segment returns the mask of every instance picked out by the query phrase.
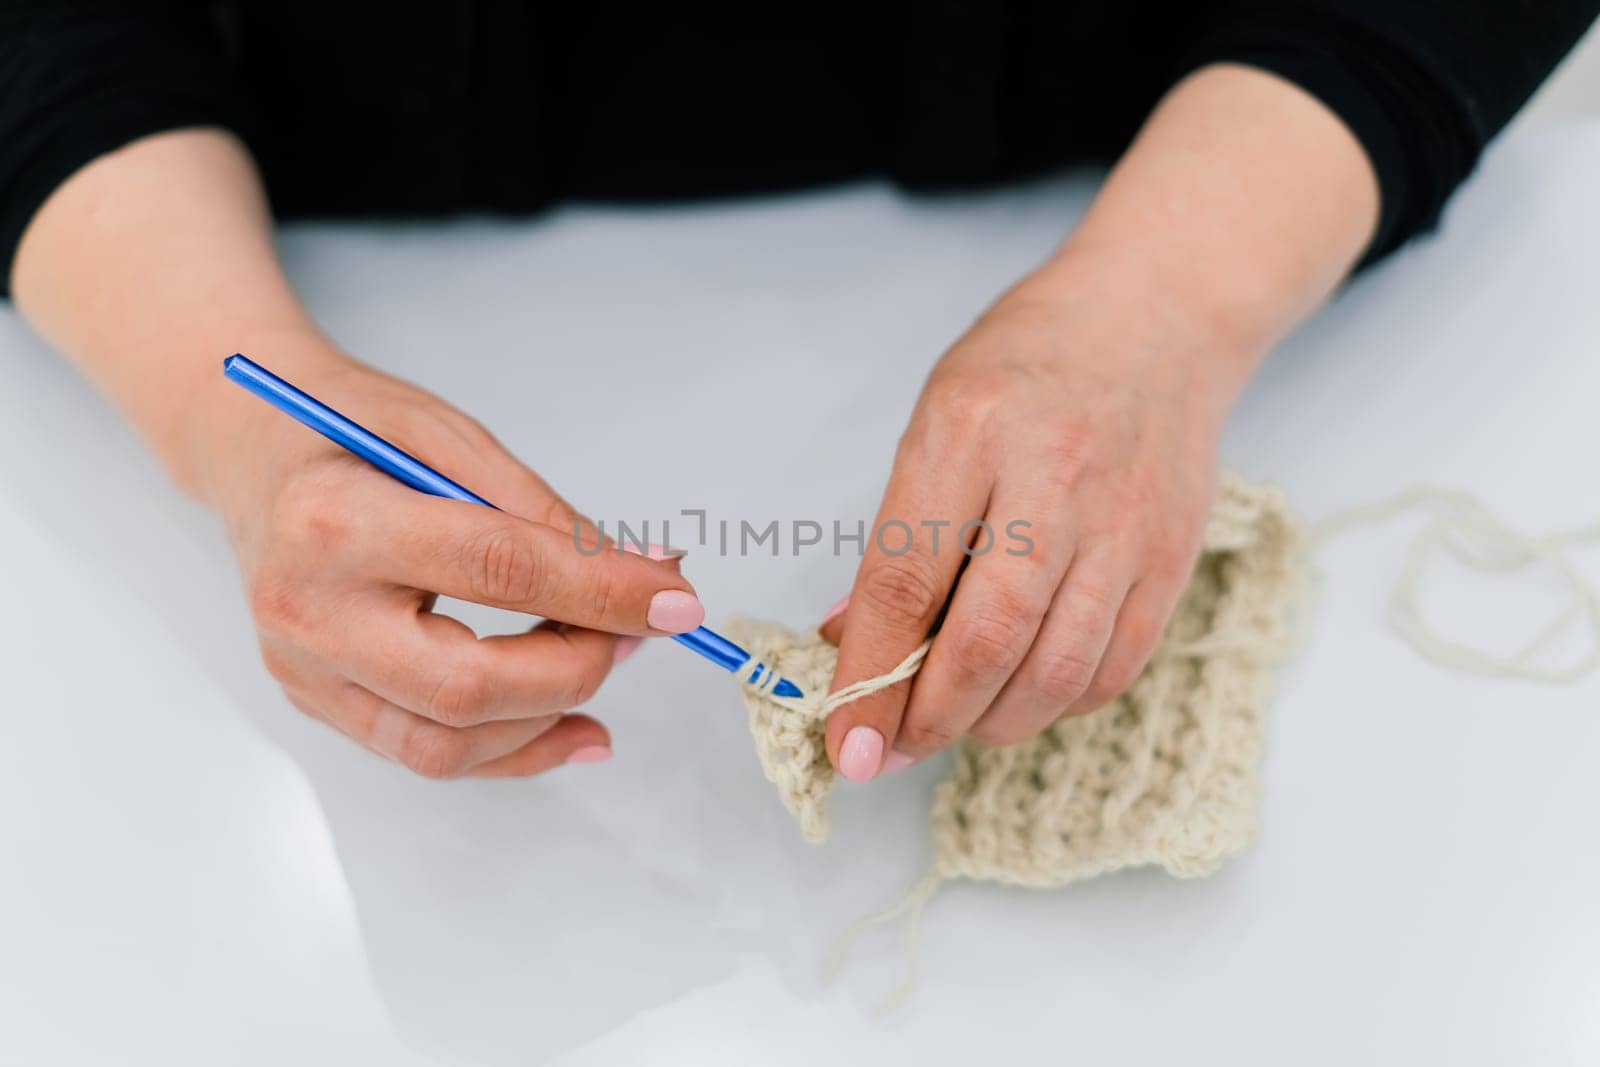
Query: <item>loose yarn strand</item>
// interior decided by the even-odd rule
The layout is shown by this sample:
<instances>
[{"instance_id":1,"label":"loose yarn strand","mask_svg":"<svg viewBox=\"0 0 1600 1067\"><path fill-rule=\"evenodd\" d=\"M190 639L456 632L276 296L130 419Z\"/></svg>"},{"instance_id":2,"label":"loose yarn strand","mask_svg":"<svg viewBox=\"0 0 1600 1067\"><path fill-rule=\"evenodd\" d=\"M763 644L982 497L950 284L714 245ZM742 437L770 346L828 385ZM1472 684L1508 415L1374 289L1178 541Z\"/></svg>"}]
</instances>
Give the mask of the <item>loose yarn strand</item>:
<instances>
[{"instance_id":1,"label":"loose yarn strand","mask_svg":"<svg viewBox=\"0 0 1600 1067\"><path fill-rule=\"evenodd\" d=\"M837 708L889 687L912 676L918 671L932 644L930 637L909 654L894 668L886 674L858 681L831 694L817 706L816 716L825 718ZM809 693L797 698L777 696L774 691L781 678L776 667L764 667L753 653L739 668L738 679L749 691L786 707L802 708L815 703L814 695Z\"/></svg>"},{"instance_id":2,"label":"loose yarn strand","mask_svg":"<svg viewBox=\"0 0 1600 1067\"><path fill-rule=\"evenodd\" d=\"M1361 526L1375 524L1425 506L1437 511L1411 542L1400 577L1392 591L1387 612L1391 626L1418 654L1440 666L1468 673L1558 683L1572 683L1600 666L1600 590L1582 574L1563 549L1600 540L1600 524L1589 524L1542 537L1524 535L1490 512L1479 499L1462 492L1420 485L1377 503L1348 509L1318 523L1310 532L1313 547ZM1513 571L1541 562L1559 574L1570 591L1571 601L1516 652L1503 656L1444 636L1426 620L1422 608L1421 581L1431 553L1443 550L1464 567L1486 573ZM1589 631L1589 651L1574 664L1553 666L1537 662L1537 657L1581 619Z\"/></svg>"},{"instance_id":3,"label":"loose yarn strand","mask_svg":"<svg viewBox=\"0 0 1600 1067\"><path fill-rule=\"evenodd\" d=\"M909 654L892 670L886 674L856 682L833 693L822 704L821 711L824 718L839 707L891 686L912 676L918 671L932 644L931 637Z\"/></svg>"},{"instance_id":4,"label":"loose yarn strand","mask_svg":"<svg viewBox=\"0 0 1600 1067\"><path fill-rule=\"evenodd\" d=\"M936 867L918 881L897 904L887 909L855 920L841 932L828 956L823 973L824 981L832 981L841 969L850 946L869 929L907 915L901 930L905 971L900 982L885 996L876 1009L879 1015L889 1015L907 1001L920 981L920 961L922 916L927 904L947 878Z\"/></svg>"}]
</instances>

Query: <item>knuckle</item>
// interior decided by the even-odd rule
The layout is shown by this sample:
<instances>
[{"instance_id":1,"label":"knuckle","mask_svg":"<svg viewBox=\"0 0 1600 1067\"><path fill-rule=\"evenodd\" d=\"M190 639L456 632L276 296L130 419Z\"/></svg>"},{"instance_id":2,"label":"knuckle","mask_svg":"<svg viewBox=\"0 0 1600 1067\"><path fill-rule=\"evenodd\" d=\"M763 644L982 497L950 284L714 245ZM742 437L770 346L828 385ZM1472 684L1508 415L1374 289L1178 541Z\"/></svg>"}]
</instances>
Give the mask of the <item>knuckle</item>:
<instances>
[{"instance_id":1,"label":"knuckle","mask_svg":"<svg viewBox=\"0 0 1600 1067\"><path fill-rule=\"evenodd\" d=\"M552 492L549 495L542 513L534 518L540 523L570 534L576 526L580 528L586 525L586 521L567 500Z\"/></svg>"},{"instance_id":2,"label":"knuckle","mask_svg":"<svg viewBox=\"0 0 1600 1067\"><path fill-rule=\"evenodd\" d=\"M1148 516L1158 513L1171 517L1174 510L1167 499L1166 484L1161 478L1149 472L1125 471L1122 476L1107 484L1107 492L1111 493L1120 517L1130 525L1139 524Z\"/></svg>"},{"instance_id":3,"label":"knuckle","mask_svg":"<svg viewBox=\"0 0 1600 1067\"><path fill-rule=\"evenodd\" d=\"M1043 650L1034 686L1042 698L1051 708L1063 709L1083 696L1094 681L1097 664L1093 657L1081 649L1072 647Z\"/></svg>"},{"instance_id":4,"label":"knuckle","mask_svg":"<svg viewBox=\"0 0 1600 1067\"><path fill-rule=\"evenodd\" d=\"M1133 686L1138 680L1148 659L1149 650L1141 646L1132 654L1108 658L1101 666L1084 697L1082 703L1089 708L1099 707L1119 697Z\"/></svg>"},{"instance_id":5,"label":"knuckle","mask_svg":"<svg viewBox=\"0 0 1600 1067\"><path fill-rule=\"evenodd\" d=\"M400 749L400 763L422 777L438 780L456 777L468 768L468 744L462 736L443 727L423 725L410 732Z\"/></svg>"},{"instance_id":6,"label":"knuckle","mask_svg":"<svg viewBox=\"0 0 1600 1067\"><path fill-rule=\"evenodd\" d=\"M408 451L419 453L429 451L429 445L442 439L457 441L475 448L496 443L488 430L473 418L454 408L432 402L422 393L408 398L414 401L393 406L386 413L385 430L392 440ZM414 392L408 386L407 393Z\"/></svg>"},{"instance_id":7,"label":"knuckle","mask_svg":"<svg viewBox=\"0 0 1600 1067\"><path fill-rule=\"evenodd\" d=\"M1183 540L1164 541L1151 550L1150 567L1152 573L1176 582L1185 582L1193 570L1198 552L1198 539L1193 541Z\"/></svg>"},{"instance_id":8,"label":"knuckle","mask_svg":"<svg viewBox=\"0 0 1600 1067\"><path fill-rule=\"evenodd\" d=\"M1090 467L1096 435L1091 431L1085 429L1059 432L1042 444L1038 458L1040 472L1050 485L1060 488L1070 487Z\"/></svg>"},{"instance_id":9,"label":"knuckle","mask_svg":"<svg viewBox=\"0 0 1600 1067\"><path fill-rule=\"evenodd\" d=\"M1003 747L1025 740L1032 734L1020 725L992 722L984 718L969 731L973 739L989 747Z\"/></svg>"},{"instance_id":10,"label":"knuckle","mask_svg":"<svg viewBox=\"0 0 1600 1067\"><path fill-rule=\"evenodd\" d=\"M468 545L469 589L477 600L503 603L528 604L537 601L544 586L544 568L542 558L530 539L514 527L500 526L483 533Z\"/></svg>"},{"instance_id":11,"label":"knuckle","mask_svg":"<svg viewBox=\"0 0 1600 1067\"><path fill-rule=\"evenodd\" d=\"M285 696L290 705L303 715L314 721L322 721L322 715L316 704L310 697L296 689L285 687Z\"/></svg>"},{"instance_id":12,"label":"knuckle","mask_svg":"<svg viewBox=\"0 0 1600 1067\"><path fill-rule=\"evenodd\" d=\"M353 532L352 518L342 494L322 478L302 477L290 482L274 501L269 520L274 539L291 548L324 553L349 540Z\"/></svg>"},{"instance_id":13,"label":"knuckle","mask_svg":"<svg viewBox=\"0 0 1600 1067\"><path fill-rule=\"evenodd\" d=\"M1025 652L1029 634L1027 614L1015 605L993 604L982 609L960 622L953 636L952 654L955 665L968 679L983 682L1002 681L1012 673L1020 663Z\"/></svg>"},{"instance_id":14,"label":"knuckle","mask_svg":"<svg viewBox=\"0 0 1600 1067\"><path fill-rule=\"evenodd\" d=\"M902 724L896 739L896 746L908 749L919 756L944 749L960 738L962 730L948 723L936 720L920 721L908 720Z\"/></svg>"},{"instance_id":15,"label":"knuckle","mask_svg":"<svg viewBox=\"0 0 1600 1067\"><path fill-rule=\"evenodd\" d=\"M560 709L565 711L585 704L595 696L606 676L604 667L592 667L586 666L575 673L562 696L563 702Z\"/></svg>"},{"instance_id":16,"label":"knuckle","mask_svg":"<svg viewBox=\"0 0 1600 1067\"><path fill-rule=\"evenodd\" d=\"M1132 686L1138 677L1138 671L1133 664L1120 664L1103 669L1100 676L1091 686L1090 692L1093 703L1097 705L1106 703L1120 696Z\"/></svg>"},{"instance_id":17,"label":"knuckle","mask_svg":"<svg viewBox=\"0 0 1600 1067\"><path fill-rule=\"evenodd\" d=\"M930 562L908 554L902 556L885 558L863 576L861 597L876 614L893 624L911 627L930 619L939 607L943 592Z\"/></svg>"},{"instance_id":18,"label":"knuckle","mask_svg":"<svg viewBox=\"0 0 1600 1067\"><path fill-rule=\"evenodd\" d=\"M590 581L589 595L595 619L602 621L611 619L623 600L620 588L620 578L611 566L602 566ZM611 562L615 554L607 554L605 562Z\"/></svg>"},{"instance_id":19,"label":"knuckle","mask_svg":"<svg viewBox=\"0 0 1600 1067\"><path fill-rule=\"evenodd\" d=\"M1120 694L1119 690L1101 682L1096 682L1089 687L1081 698L1065 711L1065 716L1075 718L1097 711L1114 700Z\"/></svg>"},{"instance_id":20,"label":"knuckle","mask_svg":"<svg viewBox=\"0 0 1600 1067\"><path fill-rule=\"evenodd\" d=\"M1002 406L1004 399L1003 391L992 380L954 377L929 385L928 407L938 423L952 430L970 430L983 426Z\"/></svg>"},{"instance_id":21,"label":"knuckle","mask_svg":"<svg viewBox=\"0 0 1600 1067\"><path fill-rule=\"evenodd\" d=\"M1081 580L1070 584L1068 595L1071 599L1071 605L1076 617L1081 620L1099 620L1112 616L1120 604L1120 599L1107 585L1091 580Z\"/></svg>"},{"instance_id":22,"label":"knuckle","mask_svg":"<svg viewBox=\"0 0 1600 1067\"><path fill-rule=\"evenodd\" d=\"M585 703L595 695L604 676L602 672L583 667L572 671L555 684L555 691L548 696L554 711L563 712L576 708Z\"/></svg>"},{"instance_id":23,"label":"knuckle","mask_svg":"<svg viewBox=\"0 0 1600 1067\"><path fill-rule=\"evenodd\" d=\"M287 687L297 681L296 673L293 669L288 659L263 643L260 654L262 662L269 675L282 686Z\"/></svg>"},{"instance_id":24,"label":"knuckle","mask_svg":"<svg viewBox=\"0 0 1600 1067\"><path fill-rule=\"evenodd\" d=\"M491 674L471 664L457 663L448 669L439 677L425 703L425 712L430 719L448 726L469 726L482 722L490 709L494 686Z\"/></svg>"},{"instance_id":25,"label":"knuckle","mask_svg":"<svg viewBox=\"0 0 1600 1067\"><path fill-rule=\"evenodd\" d=\"M1165 631L1166 620L1160 616L1145 614L1134 614L1123 620L1119 625L1127 645L1132 651L1132 659L1135 664L1142 664L1150 655L1159 643Z\"/></svg>"},{"instance_id":26,"label":"knuckle","mask_svg":"<svg viewBox=\"0 0 1600 1067\"><path fill-rule=\"evenodd\" d=\"M432 404L402 403L391 406L386 412L381 432L398 445L409 451L424 451L427 443L452 433L452 428L446 424L440 413Z\"/></svg>"},{"instance_id":27,"label":"knuckle","mask_svg":"<svg viewBox=\"0 0 1600 1067\"><path fill-rule=\"evenodd\" d=\"M1074 717L1098 710L1121 696L1136 680L1138 671L1129 665L1103 665L1081 697L1067 709L1067 714Z\"/></svg>"},{"instance_id":28,"label":"knuckle","mask_svg":"<svg viewBox=\"0 0 1600 1067\"><path fill-rule=\"evenodd\" d=\"M253 577L248 588L249 609L260 631L269 635L284 636L295 630L300 622L299 595L293 584L273 574L262 572Z\"/></svg>"}]
</instances>

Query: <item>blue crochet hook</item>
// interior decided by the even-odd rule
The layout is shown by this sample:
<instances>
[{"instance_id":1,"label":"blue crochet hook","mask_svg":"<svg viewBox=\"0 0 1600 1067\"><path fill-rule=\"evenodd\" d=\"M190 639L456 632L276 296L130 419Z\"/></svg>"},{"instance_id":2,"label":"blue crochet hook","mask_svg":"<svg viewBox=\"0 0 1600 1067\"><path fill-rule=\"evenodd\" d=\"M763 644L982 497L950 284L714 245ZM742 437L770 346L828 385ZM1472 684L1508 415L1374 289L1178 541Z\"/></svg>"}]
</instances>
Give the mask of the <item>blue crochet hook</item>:
<instances>
[{"instance_id":1,"label":"blue crochet hook","mask_svg":"<svg viewBox=\"0 0 1600 1067\"><path fill-rule=\"evenodd\" d=\"M411 488L427 494L490 507L490 503L239 353L223 360L224 376ZM729 640L703 626L687 633L672 635L674 639L729 672L740 672L751 660L750 654ZM780 678L772 692L777 696L799 698L803 692L791 681ZM760 684L769 668L759 663L748 673L751 683Z\"/></svg>"}]
</instances>

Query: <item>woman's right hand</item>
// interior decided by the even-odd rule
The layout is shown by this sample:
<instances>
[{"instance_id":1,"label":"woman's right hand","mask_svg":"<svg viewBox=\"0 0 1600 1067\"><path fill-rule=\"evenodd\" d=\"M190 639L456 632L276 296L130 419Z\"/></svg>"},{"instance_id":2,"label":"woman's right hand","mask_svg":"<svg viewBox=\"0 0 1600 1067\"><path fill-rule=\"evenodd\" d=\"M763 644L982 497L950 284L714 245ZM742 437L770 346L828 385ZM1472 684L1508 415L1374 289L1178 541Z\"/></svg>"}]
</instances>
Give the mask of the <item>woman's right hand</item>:
<instances>
[{"instance_id":1,"label":"woman's right hand","mask_svg":"<svg viewBox=\"0 0 1600 1067\"><path fill-rule=\"evenodd\" d=\"M530 775L560 764L609 756L609 735L599 722L566 712L585 701L639 637L691 630L704 611L675 564L607 550L586 556L575 546L576 513L478 424L434 396L354 362L317 330L277 264L268 205L255 166L240 141L222 130L198 128L156 133L101 156L62 182L28 222L10 274L17 305L46 340L80 365L144 435L181 487L215 507L224 518L246 582L266 664L298 708L428 777ZM239 349L495 503L502 511L424 496L391 479L222 378L217 361ZM464 625L431 610L440 593L547 618L527 634L479 639Z\"/></svg>"},{"instance_id":2,"label":"woman's right hand","mask_svg":"<svg viewBox=\"0 0 1600 1067\"><path fill-rule=\"evenodd\" d=\"M219 408L210 428L200 431L205 455L217 457L198 489L223 515L245 581L265 663L296 708L429 778L532 775L567 762L589 762L610 756L609 734L597 720L568 712L589 700L611 669L647 636L685 632L700 624L704 610L674 561L602 549L595 529L475 421L431 394L334 353L280 362L273 351L254 352L309 392L498 505L500 510L426 496L401 484L240 390ZM464 624L432 610L438 594L544 617L522 634L479 638ZM584 531L585 551L579 551L575 526Z\"/></svg>"}]
</instances>

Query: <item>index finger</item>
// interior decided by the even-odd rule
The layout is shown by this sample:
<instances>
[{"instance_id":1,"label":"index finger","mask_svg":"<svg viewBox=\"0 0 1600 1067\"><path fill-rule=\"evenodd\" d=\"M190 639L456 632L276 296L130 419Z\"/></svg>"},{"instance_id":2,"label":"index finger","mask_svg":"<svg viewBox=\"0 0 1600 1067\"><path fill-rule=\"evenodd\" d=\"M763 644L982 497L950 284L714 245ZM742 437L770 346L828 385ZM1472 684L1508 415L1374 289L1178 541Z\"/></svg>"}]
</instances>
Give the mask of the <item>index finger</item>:
<instances>
[{"instance_id":1,"label":"index finger","mask_svg":"<svg viewBox=\"0 0 1600 1067\"><path fill-rule=\"evenodd\" d=\"M683 633L701 624L705 613L692 587L675 566L608 545L582 545L571 529L563 530L478 505L423 496L398 488L385 499L384 513L368 524L371 551L383 578L402 585L486 605L533 614L588 628L621 634L653 635Z\"/></svg>"},{"instance_id":2,"label":"index finger","mask_svg":"<svg viewBox=\"0 0 1600 1067\"><path fill-rule=\"evenodd\" d=\"M935 462L912 453L896 464L844 613L845 623L832 690L890 672L925 641L954 584L964 557L960 528L982 515L988 497L974 464L951 457L949 462ZM827 719L826 747L838 772L853 781L866 781L877 775L897 735L911 687L907 680L841 706Z\"/></svg>"}]
</instances>

